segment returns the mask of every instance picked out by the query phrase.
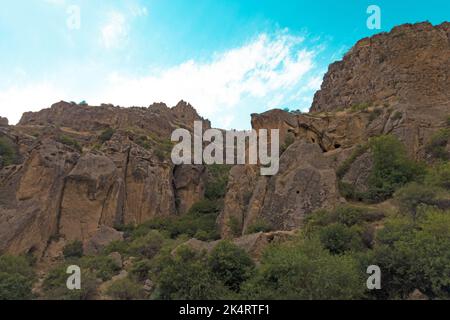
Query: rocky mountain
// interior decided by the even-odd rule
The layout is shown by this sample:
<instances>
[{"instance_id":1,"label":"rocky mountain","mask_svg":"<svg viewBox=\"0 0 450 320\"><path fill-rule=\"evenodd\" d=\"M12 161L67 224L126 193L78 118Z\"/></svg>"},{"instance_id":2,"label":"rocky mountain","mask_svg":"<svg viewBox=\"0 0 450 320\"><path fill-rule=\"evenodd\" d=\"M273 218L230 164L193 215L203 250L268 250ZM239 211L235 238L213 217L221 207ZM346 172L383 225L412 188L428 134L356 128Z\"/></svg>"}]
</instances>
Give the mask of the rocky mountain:
<instances>
[{"instance_id":1,"label":"rocky mountain","mask_svg":"<svg viewBox=\"0 0 450 320\"><path fill-rule=\"evenodd\" d=\"M204 170L189 166L175 167L168 156L171 150L170 135L175 128L192 128L194 119L204 121L204 127L210 127L209 122L199 117L193 107L182 101L172 108L157 103L147 108L136 108L126 109L106 105L95 107L61 102L38 113L25 113L17 126L3 127L0 132L3 144L9 146L16 156L2 165L0 172L0 250L15 253L33 252L40 256L51 251L55 245L57 254L63 244L75 240L82 240L88 248L90 239L97 237L117 237L118 233L113 226L142 223L153 217L182 214L195 202L203 197Z\"/></svg>"},{"instance_id":2,"label":"rocky mountain","mask_svg":"<svg viewBox=\"0 0 450 320\"><path fill-rule=\"evenodd\" d=\"M0 159L0 251L17 254L33 253L40 257L58 257L64 245L74 240L81 240L88 251L95 252L105 243L122 238L117 226L143 223L157 217L184 216L195 203L205 198L205 186L211 173L207 166L173 166L169 156L172 145L168 139L175 128L192 130L194 120L202 120L206 129L210 127L209 121L202 119L191 105L183 101L171 109L161 103L145 108L121 108L110 105L92 106L61 102L39 112L25 113L17 126L8 126L7 120L0 118L0 142L5 147ZM239 237L255 230L265 229L288 231L300 228L307 216L318 209L331 208L346 201L340 186L343 182L358 191L364 191L372 165L370 149L362 148L373 137L391 133L404 143L411 157L417 160L431 161L426 145L437 131L449 126L450 102L450 23L435 26L428 23L399 26L392 31L359 41L342 60L331 65L320 90L316 95L310 112L305 115L277 110L252 115L252 128L280 129L280 140L283 144L279 173L271 177L260 176L258 166L235 166L230 170L222 207L217 221L222 237ZM347 163L345 172L339 169Z\"/></svg>"}]
</instances>

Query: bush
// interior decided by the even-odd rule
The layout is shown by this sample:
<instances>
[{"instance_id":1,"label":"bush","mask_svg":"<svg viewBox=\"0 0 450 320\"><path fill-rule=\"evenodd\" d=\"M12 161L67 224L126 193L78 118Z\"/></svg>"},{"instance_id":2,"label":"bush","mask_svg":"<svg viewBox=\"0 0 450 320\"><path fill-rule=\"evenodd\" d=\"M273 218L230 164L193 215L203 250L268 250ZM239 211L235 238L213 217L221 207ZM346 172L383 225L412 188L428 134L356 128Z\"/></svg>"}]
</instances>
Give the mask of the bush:
<instances>
[{"instance_id":1,"label":"bush","mask_svg":"<svg viewBox=\"0 0 450 320\"><path fill-rule=\"evenodd\" d=\"M285 140L284 144L282 145L280 150L280 154L283 154L295 141L295 137L291 134L287 134Z\"/></svg>"},{"instance_id":2,"label":"bush","mask_svg":"<svg viewBox=\"0 0 450 320\"><path fill-rule=\"evenodd\" d=\"M208 267L207 259L204 253L195 252L190 249L185 247L180 247L174 255L170 255L167 259L163 259L158 267L161 272L158 278L158 288L159 298L165 300L214 300L227 297L227 291L225 287L214 275Z\"/></svg>"},{"instance_id":3,"label":"bush","mask_svg":"<svg viewBox=\"0 0 450 320\"><path fill-rule=\"evenodd\" d=\"M24 257L5 256L0 256L0 300L26 300L32 298L32 286L35 279L35 275L28 259Z\"/></svg>"},{"instance_id":4,"label":"bush","mask_svg":"<svg viewBox=\"0 0 450 320\"><path fill-rule=\"evenodd\" d=\"M76 240L76 241L70 243L66 245L63 249L63 254L66 259L71 258L79 258L83 256L83 245L81 241Z\"/></svg>"},{"instance_id":5,"label":"bush","mask_svg":"<svg viewBox=\"0 0 450 320\"><path fill-rule=\"evenodd\" d=\"M373 157L373 167L368 181L369 187L367 198L372 201L378 202L383 201L392 196L395 191L407 183L419 178L424 172L424 168L408 158L406 151L403 145L398 139L393 136L388 135L375 138L371 141L370 145Z\"/></svg>"},{"instance_id":6,"label":"bush","mask_svg":"<svg viewBox=\"0 0 450 320\"><path fill-rule=\"evenodd\" d=\"M430 169L425 178L425 183L430 186L434 186L439 188L443 188L449 190L450 188L450 162L443 162L445 163L440 163L436 165L432 168Z\"/></svg>"},{"instance_id":7,"label":"bush","mask_svg":"<svg viewBox=\"0 0 450 320\"><path fill-rule=\"evenodd\" d=\"M382 276L383 289L377 294L384 299L405 299L413 290L418 289L432 299L450 299L450 253L448 249L450 245L450 212L444 212L429 208L424 215L414 222L411 218L406 217L392 219L387 222L384 229L380 231L378 244L375 248L371 263L379 265L383 271Z\"/></svg>"},{"instance_id":8,"label":"bush","mask_svg":"<svg viewBox=\"0 0 450 320\"><path fill-rule=\"evenodd\" d=\"M324 227L319 231L320 240L324 247L328 250L333 254L342 254L348 251L357 251L362 249L363 245L361 236L357 228L353 227L349 227L345 225L339 223L335 223Z\"/></svg>"},{"instance_id":9,"label":"bush","mask_svg":"<svg viewBox=\"0 0 450 320\"><path fill-rule=\"evenodd\" d=\"M145 298L145 294L142 286L127 278L123 278L112 283L110 287L107 290L107 294L114 299L119 300L141 300Z\"/></svg>"},{"instance_id":10,"label":"bush","mask_svg":"<svg viewBox=\"0 0 450 320\"><path fill-rule=\"evenodd\" d=\"M434 158L444 160L450 160L450 155L446 148L450 138L450 129L442 129L437 132L432 136L430 140L426 146L426 152Z\"/></svg>"},{"instance_id":11,"label":"bush","mask_svg":"<svg viewBox=\"0 0 450 320\"><path fill-rule=\"evenodd\" d=\"M383 111L381 108L377 108L373 110L370 114L369 119L369 123L373 122L375 120L382 115Z\"/></svg>"},{"instance_id":12,"label":"bush","mask_svg":"<svg viewBox=\"0 0 450 320\"><path fill-rule=\"evenodd\" d=\"M359 299L364 297L365 281L356 261L348 256L332 255L322 247L318 241L308 240L298 243L286 244L270 247L265 253L255 276L242 285L242 297L249 299L264 300L268 299L272 300L277 299L281 300L296 299L308 300Z\"/></svg>"},{"instance_id":13,"label":"bush","mask_svg":"<svg viewBox=\"0 0 450 320\"><path fill-rule=\"evenodd\" d=\"M73 148L77 151L81 153L82 152L82 148L80 144L74 139L64 135L63 135L59 137L58 142Z\"/></svg>"},{"instance_id":14,"label":"bush","mask_svg":"<svg viewBox=\"0 0 450 320\"><path fill-rule=\"evenodd\" d=\"M367 111L367 110L370 106L370 104L368 103L362 103L354 105L350 108L351 113L352 112L363 112Z\"/></svg>"},{"instance_id":15,"label":"bush","mask_svg":"<svg viewBox=\"0 0 450 320\"><path fill-rule=\"evenodd\" d=\"M222 198L225 196L228 180L229 172L232 166L226 165L213 164L207 167L208 173L208 177L205 190L205 197L210 200L217 200Z\"/></svg>"},{"instance_id":16,"label":"bush","mask_svg":"<svg viewBox=\"0 0 450 320\"><path fill-rule=\"evenodd\" d=\"M8 166L13 164L16 163L17 159L17 154L13 144L10 140L5 137L0 137L0 168L3 166Z\"/></svg>"},{"instance_id":17,"label":"bush","mask_svg":"<svg viewBox=\"0 0 450 320\"><path fill-rule=\"evenodd\" d=\"M152 265L151 261L147 259L145 259L134 262L131 268L130 273L131 278L136 280L137 281L142 282L149 278L149 273L152 267Z\"/></svg>"},{"instance_id":18,"label":"bush","mask_svg":"<svg viewBox=\"0 0 450 320\"><path fill-rule=\"evenodd\" d=\"M238 247L226 241L221 241L213 250L209 258L209 266L213 274L220 280L230 289L236 292L238 292L242 283L250 278L251 275L254 268L254 263L246 252Z\"/></svg>"},{"instance_id":19,"label":"bush","mask_svg":"<svg viewBox=\"0 0 450 320\"><path fill-rule=\"evenodd\" d=\"M138 255L144 257L148 259L152 259L161 249L164 242L164 238L157 230L152 230L146 235L138 238L132 241L129 245L129 252L133 255Z\"/></svg>"},{"instance_id":20,"label":"bush","mask_svg":"<svg viewBox=\"0 0 450 320\"><path fill-rule=\"evenodd\" d=\"M107 128L100 134L99 139L102 143L104 143L110 140L114 134L115 132L115 130L111 128Z\"/></svg>"},{"instance_id":21,"label":"bush","mask_svg":"<svg viewBox=\"0 0 450 320\"><path fill-rule=\"evenodd\" d=\"M92 256L88 257L83 257L79 262L81 267L90 270L96 277L101 279L105 281L109 280L120 271L120 267L116 263L112 257L106 256Z\"/></svg>"},{"instance_id":22,"label":"bush","mask_svg":"<svg viewBox=\"0 0 450 320\"><path fill-rule=\"evenodd\" d=\"M410 183L396 192L395 194L395 198L403 212L408 213L415 219L417 214L417 209L421 204L430 205L434 205L434 200L436 196L436 191L431 187L422 185L415 183Z\"/></svg>"},{"instance_id":23,"label":"bush","mask_svg":"<svg viewBox=\"0 0 450 320\"><path fill-rule=\"evenodd\" d=\"M261 219L258 219L249 226L246 231L246 234L250 234L262 232L269 232L273 230L272 226L267 222L263 219L259 218Z\"/></svg>"},{"instance_id":24,"label":"bush","mask_svg":"<svg viewBox=\"0 0 450 320\"><path fill-rule=\"evenodd\" d=\"M242 224L237 217L231 216L228 221L228 226L230 229L233 236L237 237L241 235L242 231Z\"/></svg>"},{"instance_id":25,"label":"bush","mask_svg":"<svg viewBox=\"0 0 450 320\"><path fill-rule=\"evenodd\" d=\"M97 287L97 281L95 276L91 273L82 271L81 276L81 290L69 290L67 287L67 280L70 275L66 273L68 265L61 265L49 271L43 282L42 286L44 297L45 299L56 300L90 300L95 298Z\"/></svg>"},{"instance_id":26,"label":"bush","mask_svg":"<svg viewBox=\"0 0 450 320\"><path fill-rule=\"evenodd\" d=\"M399 111L396 111L392 117L391 120L395 121L399 120L403 117L403 113Z\"/></svg>"}]
</instances>

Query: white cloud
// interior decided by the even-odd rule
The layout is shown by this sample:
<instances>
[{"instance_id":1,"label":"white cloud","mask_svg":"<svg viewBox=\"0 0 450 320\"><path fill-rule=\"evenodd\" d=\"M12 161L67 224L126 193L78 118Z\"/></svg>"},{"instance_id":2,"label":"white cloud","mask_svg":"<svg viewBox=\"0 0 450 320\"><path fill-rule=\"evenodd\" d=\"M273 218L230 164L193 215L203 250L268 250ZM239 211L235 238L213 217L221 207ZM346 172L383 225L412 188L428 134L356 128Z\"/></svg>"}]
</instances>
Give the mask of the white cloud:
<instances>
[{"instance_id":1,"label":"white cloud","mask_svg":"<svg viewBox=\"0 0 450 320\"><path fill-rule=\"evenodd\" d=\"M123 45L127 38L128 34L128 27L126 21L125 15L117 11L113 11L108 14L107 22L101 27L100 34L101 43L106 49L110 49L119 47Z\"/></svg>"},{"instance_id":2,"label":"white cloud","mask_svg":"<svg viewBox=\"0 0 450 320\"><path fill-rule=\"evenodd\" d=\"M162 70L149 72L149 76L135 76L112 72L108 75L89 71L89 85L87 85L85 72L67 71L71 78L70 83L49 83L0 89L0 115L7 116L13 123L18 120L22 112L41 109L63 99L71 99L77 101L84 99L91 104L110 103L125 106L147 106L154 102L164 102L171 106L182 100L189 101L201 115L210 119L215 126L226 128L239 128L249 124L249 114L276 107L303 108L311 101L314 91L319 88L322 80L321 73L315 63L317 51L313 48L306 48L304 38L291 36L286 32L281 32L275 35L262 34L244 45L221 53L217 53L207 62L190 61ZM113 26L105 32L106 43L109 47L116 42L123 29Z\"/></svg>"},{"instance_id":3,"label":"white cloud","mask_svg":"<svg viewBox=\"0 0 450 320\"><path fill-rule=\"evenodd\" d=\"M43 83L41 84L31 85L23 87L12 86L6 90L0 92L0 116L7 117L11 124L16 124L20 119L22 113L29 111L39 111L40 109L47 108L52 104L60 100L64 96L64 92L49 83Z\"/></svg>"},{"instance_id":4,"label":"white cloud","mask_svg":"<svg viewBox=\"0 0 450 320\"><path fill-rule=\"evenodd\" d=\"M317 77L307 76L314 67L315 51L302 48L303 38L291 36L284 32L273 36L262 34L254 40L243 46L215 56L210 62L205 63L193 61L189 61L152 75L141 77L135 77L113 73L110 77L107 86L96 99L99 103L102 98L123 105L147 105L153 101L164 101L171 105L182 99L191 102L201 114L214 120L215 115L225 112L238 112L243 110L236 110L244 98L264 99L280 103L287 100L293 89L300 91L303 83L307 90L313 86L317 86ZM232 120L227 120L217 121L229 124Z\"/></svg>"}]
</instances>

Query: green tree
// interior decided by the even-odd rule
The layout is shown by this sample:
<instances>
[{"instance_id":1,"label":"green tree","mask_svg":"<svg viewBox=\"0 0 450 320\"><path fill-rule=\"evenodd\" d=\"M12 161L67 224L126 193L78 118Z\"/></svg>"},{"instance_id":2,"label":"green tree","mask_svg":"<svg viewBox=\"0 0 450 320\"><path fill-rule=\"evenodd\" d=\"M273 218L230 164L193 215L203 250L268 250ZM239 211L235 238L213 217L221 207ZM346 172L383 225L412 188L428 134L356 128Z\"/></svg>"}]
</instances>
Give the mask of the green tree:
<instances>
[{"instance_id":1,"label":"green tree","mask_svg":"<svg viewBox=\"0 0 450 320\"><path fill-rule=\"evenodd\" d=\"M249 279L254 268L254 263L246 252L242 249L231 243L226 241L221 241L213 250L209 258L209 266L214 275L233 291L238 292L242 283L248 279Z\"/></svg>"},{"instance_id":2,"label":"green tree","mask_svg":"<svg viewBox=\"0 0 450 320\"><path fill-rule=\"evenodd\" d=\"M35 275L29 260L24 257L17 257L6 255L0 257L0 300L24 300L32 298L32 285L35 279Z\"/></svg>"},{"instance_id":3,"label":"green tree","mask_svg":"<svg viewBox=\"0 0 450 320\"><path fill-rule=\"evenodd\" d=\"M404 145L396 138L390 135L376 137L371 141L370 145L373 157L373 167L369 179L369 185L368 198L375 202L383 201L392 196L397 189L419 177L424 173L424 168L408 158Z\"/></svg>"},{"instance_id":4,"label":"green tree","mask_svg":"<svg viewBox=\"0 0 450 320\"><path fill-rule=\"evenodd\" d=\"M81 241L77 240L66 245L63 249L63 254L66 259L71 258L79 258L83 256L83 245Z\"/></svg>"},{"instance_id":5,"label":"green tree","mask_svg":"<svg viewBox=\"0 0 450 320\"><path fill-rule=\"evenodd\" d=\"M132 280L128 278L124 278L113 282L107 290L107 295L117 300L141 300L145 298L145 294L142 286Z\"/></svg>"},{"instance_id":6,"label":"green tree","mask_svg":"<svg viewBox=\"0 0 450 320\"><path fill-rule=\"evenodd\" d=\"M371 263L376 264L383 270L382 277L383 289L376 294L381 298L398 299L405 299L413 290L418 289L434 299L450 299L450 253L448 249L450 245L450 211L444 212L429 208L424 215L414 222L410 217L395 218L386 221L386 227L379 232L377 246L375 247Z\"/></svg>"},{"instance_id":7,"label":"green tree","mask_svg":"<svg viewBox=\"0 0 450 320\"><path fill-rule=\"evenodd\" d=\"M158 278L158 286L159 298L166 300L203 300L205 299L214 300L223 298L227 296L227 291L225 287L214 275L208 267L207 259L205 254L193 251L187 247L183 247L178 249L174 255L160 261L163 263L157 267L162 271Z\"/></svg>"},{"instance_id":8,"label":"green tree","mask_svg":"<svg viewBox=\"0 0 450 320\"><path fill-rule=\"evenodd\" d=\"M415 219L417 215L417 211L418 207L422 204L429 205L433 205L436 195L436 191L431 187L423 185L416 183L410 183L397 191L395 194L395 198L403 212L408 213Z\"/></svg>"},{"instance_id":9,"label":"green tree","mask_svg":"<svg viewBox=\"0 0 450 320\"><path fill-rule=\"evenodd\" d=\"M242 285L242 296L251 299L304 299L308 300L321 299L327 300L340 299L359 299L364 297L365 285L363 274L359 269L357 261L347 255L333 255L323 248L317 240L306 240L298 243L275 246L267 249L255 276Z\"/></svg>"}]
</instances>

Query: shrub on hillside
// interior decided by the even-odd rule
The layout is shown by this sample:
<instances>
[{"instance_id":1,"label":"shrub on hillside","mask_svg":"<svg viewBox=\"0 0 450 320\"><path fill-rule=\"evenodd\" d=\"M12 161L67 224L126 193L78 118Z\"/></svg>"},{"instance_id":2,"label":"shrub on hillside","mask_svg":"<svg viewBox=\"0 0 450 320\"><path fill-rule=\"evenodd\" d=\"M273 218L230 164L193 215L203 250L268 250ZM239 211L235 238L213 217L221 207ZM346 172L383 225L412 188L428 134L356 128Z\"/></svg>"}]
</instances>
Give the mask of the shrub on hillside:
<instances>
[{"instance_id":1,"label":"shrub on hillside","mask_svg":"<svg viewBox=\"0 0 450 320\"><path fill-rule=\"evenodd\" d=\"M58 142L59 142L72 148L81 153L82 152L82 148L80 144L74 139L70 137L63 135L59 137Z\"/></svg>"},{"instance_id":2,"label":"shrub on hillside","mask_svg":"<svg viewBox=\"0 0 450 320\"><path fill-rule=\"evenodd\" d=\"M298 243L291 243L270 247L266 252L254 277L242 285L242 297L249 299L273 299L299 299L310 300L319 299L323 300L336 299L361 299L364 295L364 286L363 273L359 270L357 261L346 255L333 255L323 248L317 240L309 240Z\"/></svg>"},{"instance_id":3,"label":"shrub on hillside","mask_svg":"<svg viewBox=\"0 0 450 320\"><path fill-rule=\"evenodd\" d=\"M425 214L415 221L408 217L398 218L387 221L386 227L379 231L378 243L374 251L371 263L379 266L383 271L382 277L383 289L377 292L377 297L384 299L405 299L413 290L418 289L433 299L450 299L450 250L450 212L440 211L433 209L428 209Z\"/></svg>"},{"instance_id":4,"label":"shrub on hillside","mask_svg":"<svg viewBox=\"0 0 450 320\"><path fill-rule=\"evenodd\" d=\"M115 132L115 130L111 128L107 128L100 134L99 139L102 143L104 143L110 140L114 134Z\"/></svg>"},{"instance_id":5,"label":"shrub on hillside","mask_svg":"<svg viewBox=\"0 0 450 320\"><path fill-rule=\"evenodd\" d=\"M167 257L166 259L162 259L158 268L161 272L158 278L158 288L159 298L165 300L215 300L228 297L229 293L225 287L214 275L208 266L206 254L197 252L185 247L180 247L175 254Z\"/></svg>"},{"instance_id":6,"label":"shrub on hillside","mask_svg":"<svg viewBox=\"0 0 450 320\"><path fill-rule=\"evenodd\" d=\"M63 254L66 259L69 258L79 258L83 256L83 245L81 241L76 240L66 245L63 249Z\"/></svg>"},{"instance_id":7,"label":"shrub on hillside","mask_svg":"<svg viewBox=\"0 0 450 320\"><path fill-rule=\"evenodd\" d=\"M370 201L381 202L392 196L395 191L407 183L419 178L424 173L424 169L422 165L416 163L408 158L404 145L398 139L393 136L388 135L378 137L371 140L370 146L373 157L373 167L369 177L369 189L367 193L367 197Z\"/></svg>"},{"instance_id":8,"label":"shrub on hillside","mask_svg":"<svg viewBox=\"0 0 450 320\"><path fill-rule=\"evenodd\" d=\"M70 275L66 273L68 264L59 266L49 271L44 280L42 286L43 294L43 298L53 300L90 300L95 298L97 287L97 281L95 276L91 273L86 271L82 271L81 276L81 290L69 290L67 287L67 280Z\"/></svg>"},{"instance_id":9,"label":"shrub on hillside","mask_svg":"<svg viewBox=\"0 0 450 320\"><path fill-rule=\"evenodd\" d=\"M410 183L397 191L395 194L395 198L400 208L404 213L408 213L415 219L417 215L417 210L420 205L433 205L436 197L436 191L434 188L416 183Z\"/></svg>"},{"instance_id":10,"label":"shrub on hillside","mask_svg":"<svg viewBox=\"0 0 450 320\"><path fill-rule=\"evenodd\" d=\"M141 300L145 298L145 293L143 289L143 286L139 284L128 278L124 278L113 282L107 290L107 295L114 299L119 300Z\"/></svg>"},{"instance_id":11,"label":"shrub on hillside","mask_svg":"<svg viewBox=\"0 0 450 320\"><path fill-rule=\"evenodd\" d=\"M35 279L35 275L29 260L24 257L17 257L5 255L0 257L0 300L26 300L32 298L32 285Z\"/></svg>"},{"instance_id":12,"label":"shrub on hillside","mask_svg":"<svg viewBox=\"0 0 450 320\"><path fill-rule=\"evenodd\" d=\"M446 128L448 129L443 129L437 132L432 136L430 140L426 146L426 152L434 158L444 160L450 160L450 155L446 148L450 138L450 129Z\"/></svg>"},{"instance_id":13,"label":"shrub on hillside","mask_svg":"<svg viewBox=\"0 0 450 320\"><path fill-rule=\"evenodd\" d=\"M0 137L0 168L3 166L8 166L14 164L17 160L17 154L15 149L11 141L8 139L4 137Z\"/></svg>"},{"instance_id":14,"label":"shrub on hillside","mask_svg":"<svg viewBox=\"0 0 450 320\"><path fill-rule=\"evenodd\" d=\"M250 278L251 275L255 266L254 263L246 252L237 246L226 241L222 241L214 248L210 255L208 263L212 273L230 289L236 292L238 292L242 283Z\"/></svg>"}]
</instances>

